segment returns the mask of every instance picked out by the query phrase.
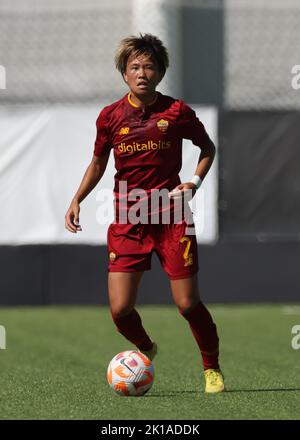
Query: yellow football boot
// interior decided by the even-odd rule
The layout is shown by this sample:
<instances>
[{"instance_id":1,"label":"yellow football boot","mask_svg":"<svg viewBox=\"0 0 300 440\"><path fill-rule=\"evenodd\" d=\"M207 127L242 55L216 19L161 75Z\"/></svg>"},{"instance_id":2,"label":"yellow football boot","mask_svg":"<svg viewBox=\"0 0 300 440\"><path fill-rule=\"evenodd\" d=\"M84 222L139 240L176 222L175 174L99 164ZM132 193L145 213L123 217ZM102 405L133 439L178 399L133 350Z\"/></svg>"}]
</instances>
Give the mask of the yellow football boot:
<instances>
[{"instance_id":1,"label":"yellow football boot","mask_svg":"<svg viewBox=\"0 0 300 440\"><path fill-rule=\"evenodd\" d=\"M208 369L204 371L205 383L205 392L208 393L216 393L221 392L225 390L224 379L222 372L218 369Z\"/></svg>"}]
</instances>

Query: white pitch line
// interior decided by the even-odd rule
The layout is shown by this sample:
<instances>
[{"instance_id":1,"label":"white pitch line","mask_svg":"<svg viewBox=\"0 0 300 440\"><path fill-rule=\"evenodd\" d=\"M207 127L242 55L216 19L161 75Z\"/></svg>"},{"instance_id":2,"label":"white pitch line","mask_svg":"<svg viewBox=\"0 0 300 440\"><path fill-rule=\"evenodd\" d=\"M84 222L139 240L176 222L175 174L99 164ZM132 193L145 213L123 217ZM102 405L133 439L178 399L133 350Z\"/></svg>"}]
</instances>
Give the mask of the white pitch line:
<instances>
[{"instance_id":1,"label":"white pitch line","mask_svg":"<svg viewBox=\"0 0 300 440\"><path fill-rule=\"evenodd\" d=\"M282 313L285 315L300 315L300 305L296 305L294 306L284 306L282 309Z\"/></svg>"}]
</instances>

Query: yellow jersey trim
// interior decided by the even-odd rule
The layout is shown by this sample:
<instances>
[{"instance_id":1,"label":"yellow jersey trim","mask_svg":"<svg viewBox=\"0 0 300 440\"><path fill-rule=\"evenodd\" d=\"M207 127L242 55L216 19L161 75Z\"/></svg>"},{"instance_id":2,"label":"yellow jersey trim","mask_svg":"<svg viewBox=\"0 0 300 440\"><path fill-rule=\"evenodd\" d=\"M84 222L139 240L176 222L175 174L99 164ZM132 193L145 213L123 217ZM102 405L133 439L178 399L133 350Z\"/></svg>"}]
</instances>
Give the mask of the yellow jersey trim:
<instances>
[{"instance_id":1,"label":"yellow jersey trim","mask_svg":"<svg viewBox=\"0 0 300 440\"><path fill-rule=\"evenodd\" d=\"M136 108L138 108L141 106L136 105L132 100L130 91L127 96L128 97L128 101L130 104L131 105ZM156 93L156 95L153 101L146 106L148 106L152 105L157 101L158 97L158 93Z\"/></svg>"},{"instance_id":2,"label":"yellow jersey trim","mask_svg":"<svg viewBox=\"0 0 300 440\"><path fill-rule=\"evenodd\" d=\"M128 96L128 100L131 105L136 108L140 107L134 103L131 98L131 93L127 93L129 94L126 96Z\"/></svg>"}]
</instances>

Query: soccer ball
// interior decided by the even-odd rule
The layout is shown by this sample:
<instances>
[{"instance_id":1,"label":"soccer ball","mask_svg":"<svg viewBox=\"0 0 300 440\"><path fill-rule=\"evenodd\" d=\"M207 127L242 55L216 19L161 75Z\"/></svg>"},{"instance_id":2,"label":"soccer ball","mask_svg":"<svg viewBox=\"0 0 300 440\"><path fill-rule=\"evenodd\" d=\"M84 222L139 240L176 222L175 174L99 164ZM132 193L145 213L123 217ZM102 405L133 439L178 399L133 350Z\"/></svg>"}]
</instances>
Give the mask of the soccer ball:
<instances>
[{"instance_id":1,"label":"soccer ball","mask_svg":"<svg viewBox=\"0 0 300 440\"><path fill-rule=\"evenodd\" d=\"M154 368L152 363L148 357L137 351L128 350L118 354L113 358L109 364L107 372L107 379L110 386L116 393L122 396L142 396L151 388L154 378Z\"/></svg>"}]
</instances>

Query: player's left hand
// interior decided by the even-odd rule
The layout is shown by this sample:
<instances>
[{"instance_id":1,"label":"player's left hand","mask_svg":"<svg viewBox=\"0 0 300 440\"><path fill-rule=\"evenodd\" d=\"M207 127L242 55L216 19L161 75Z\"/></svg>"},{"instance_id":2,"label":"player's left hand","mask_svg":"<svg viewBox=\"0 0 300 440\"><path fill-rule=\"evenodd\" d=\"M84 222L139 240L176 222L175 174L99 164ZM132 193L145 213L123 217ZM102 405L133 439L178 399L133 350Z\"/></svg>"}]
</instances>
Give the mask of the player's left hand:
<instances>
[{"instance_id":1,"label":"player's left hand","mask_svg":"<svg viewBox=\"0 0 300 440\"><path fill-rule=\"evenodd\" d=\"M196 192L197 188L195 184L191 182L186 182L188 183L183 183L174 188L169 194L168 193L169 198L176 199L184 197L187 201L191 200L194 196Z\"/></svg>"}]
</instances>

